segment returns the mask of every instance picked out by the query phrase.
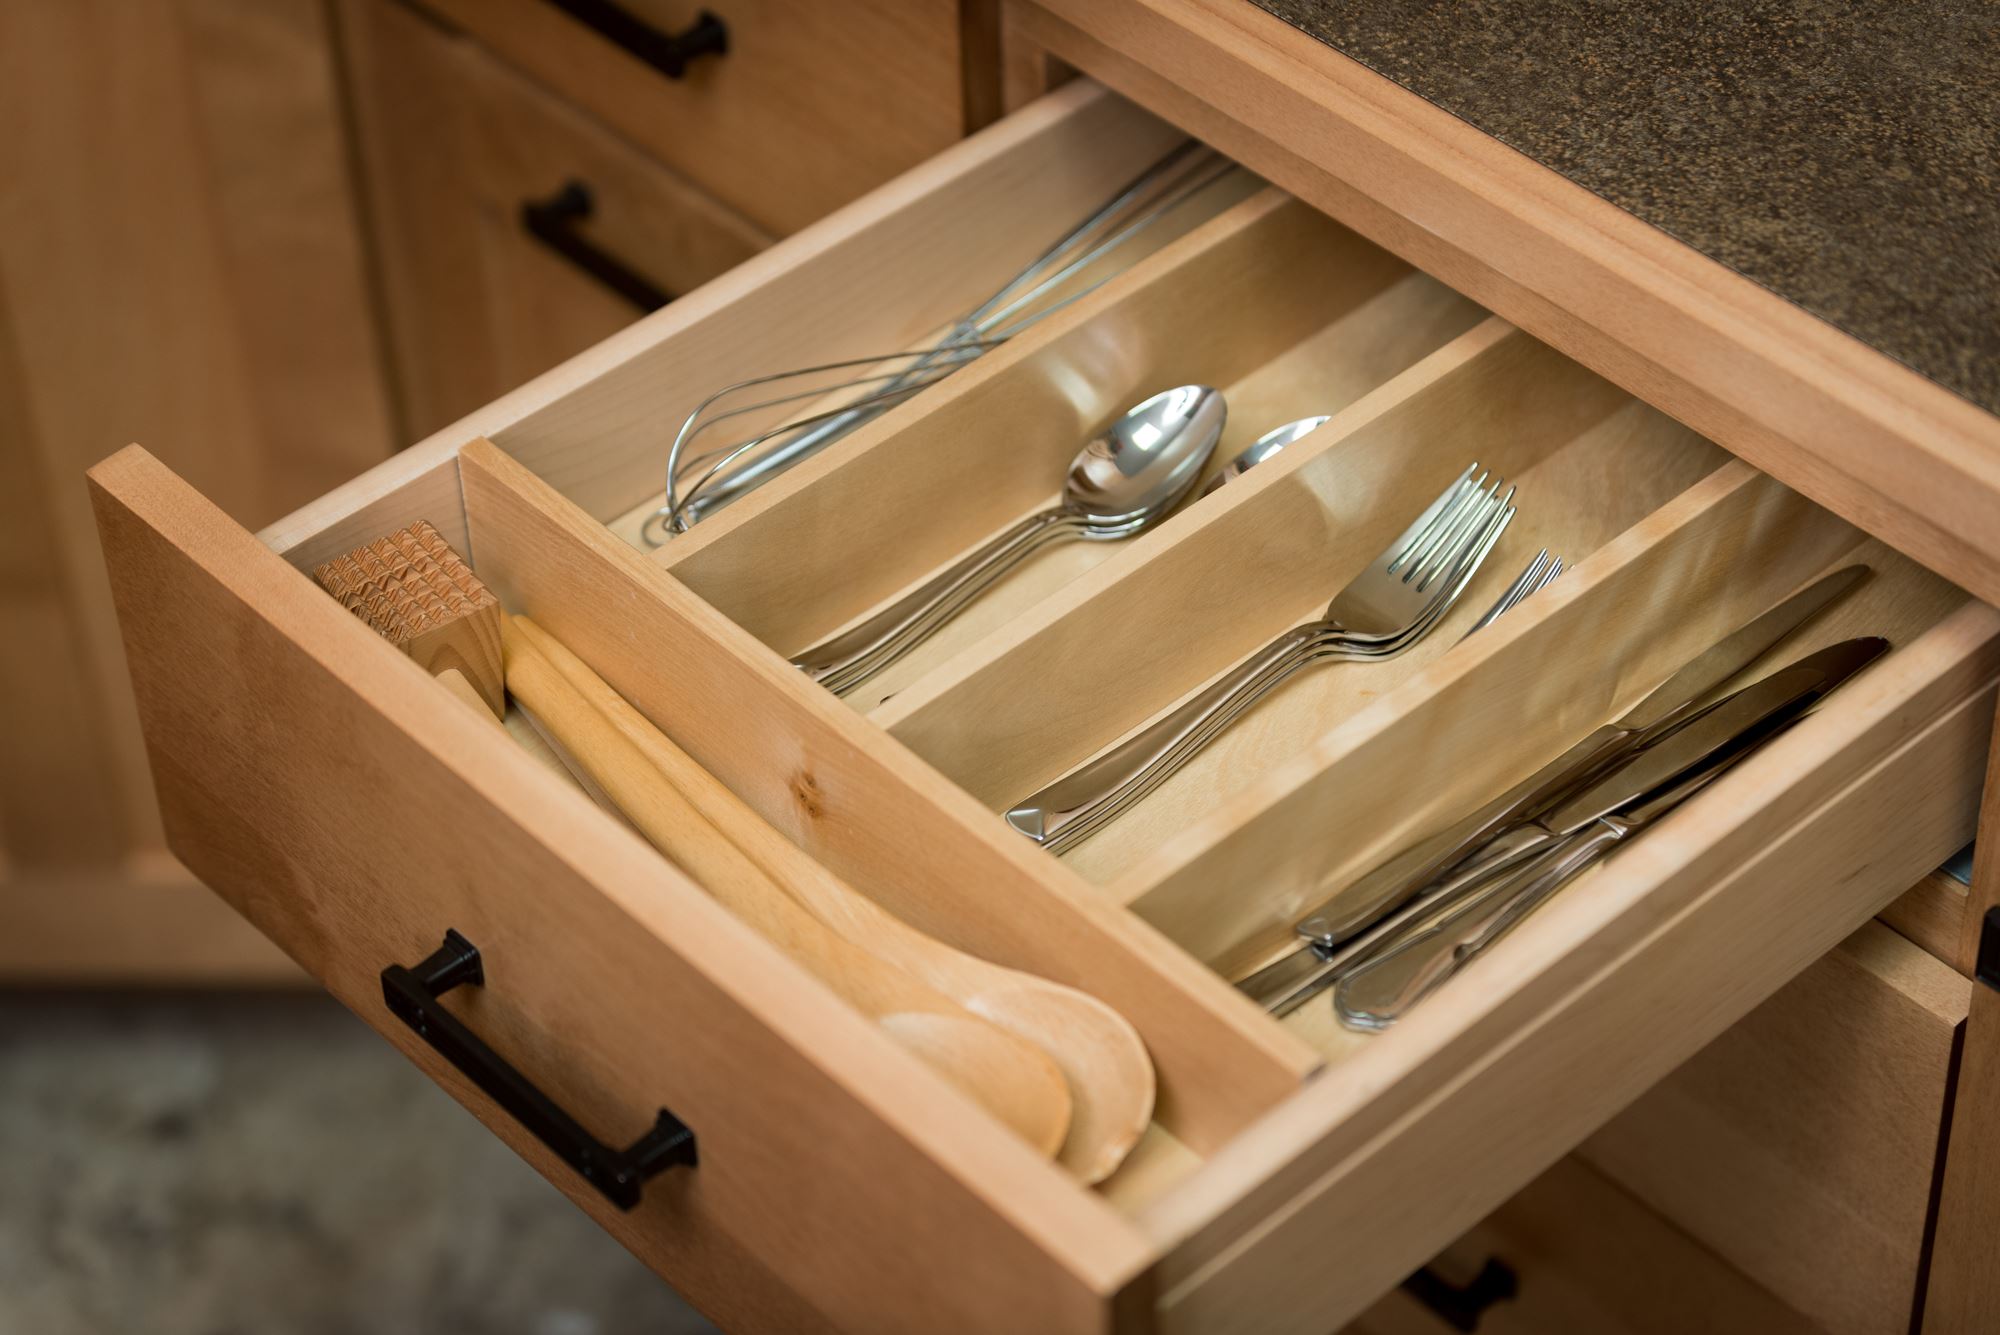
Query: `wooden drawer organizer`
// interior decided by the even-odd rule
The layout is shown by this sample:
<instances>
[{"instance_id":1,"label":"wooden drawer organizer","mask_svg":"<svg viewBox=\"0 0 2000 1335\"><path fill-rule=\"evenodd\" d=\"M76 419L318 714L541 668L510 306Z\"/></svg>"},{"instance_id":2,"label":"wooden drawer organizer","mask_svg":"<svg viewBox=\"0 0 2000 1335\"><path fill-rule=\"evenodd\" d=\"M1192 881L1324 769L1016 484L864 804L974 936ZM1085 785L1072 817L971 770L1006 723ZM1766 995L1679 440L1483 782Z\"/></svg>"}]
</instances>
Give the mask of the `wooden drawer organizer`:
<instances>
[{"instance_id":1,"label":"wooden drawer organizer","mask_svg":"<svg viewBox=\"0 0 2000 1335\"><path fill-rule=\"evenodd\" d=\"M1972 830L2000 656L2000 616L1291 199L1253 188L1083 301L654 553L618 536L656 493L671 432L702 393L743 375L912 341L976 298L1175 138L1164 125L1082 83L1050 96L253 539L135 449L94 471L97 502L172 846L189 865L638 1253L727 1326L765 1329L1326 1331L1357 1312L1961 845ZM532 614L779 828L900 915L958 946L1095 992L1140 1028L1161 1077L1156 1125L1124 1172L1093 1193L1036 1158L597 808L473 717L295 570L421 517L438 525L512 608ZM1279 1024L1238 996L1215 970L1270 943L1323 879L1350 872L1537 765L1738 622L1825 568L1863 558L1878 574L1794 648L1865 631L1890 635L1896 651L1795 729L1548 908L1394 1031L1365 1041L1335 1030L1323 1005ZM1433 492L1474 457L1520 481L1523 509L1469 603L1413 654L1301 677L1118 824L1061 861L1006 829L995 810L1172 703L1277 629L1313 612ZM865 695L843 702L809 683L783 656L904 587L953 551L1047 499L1077 441L1137 397L1193 378L1222 386L1233 410L1222 457L1276 421L1337 409L1329 426L1136 542L1051 552ZM607 1141L629 1141L665 1105L697 1131L701 1165L656 1179L629 1214L609 1206L385 1013L378 972L431 951L449 926L482 947L488 984L452 1007ZM1543 544L1576 567L1493 628L1457 645L1466 620Z\"/></svg>"}]
</instances>

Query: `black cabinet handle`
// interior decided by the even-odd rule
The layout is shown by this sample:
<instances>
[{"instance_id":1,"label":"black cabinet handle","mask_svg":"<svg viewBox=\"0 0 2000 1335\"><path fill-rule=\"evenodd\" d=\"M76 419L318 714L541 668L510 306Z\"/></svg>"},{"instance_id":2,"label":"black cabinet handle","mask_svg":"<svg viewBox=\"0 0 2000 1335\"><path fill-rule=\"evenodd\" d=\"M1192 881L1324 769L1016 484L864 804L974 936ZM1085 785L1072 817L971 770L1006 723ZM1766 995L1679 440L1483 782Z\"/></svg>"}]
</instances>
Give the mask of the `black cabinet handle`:
<instances>
[{"instance_id":1,"label":"black cabinet handle","mask_svg":"<svg viewBox=\"0 0 2000 1335\"><path fill-rule=\"evenodd\" d=\"M594 214L594 195L586 183L571 179L545 199L523 201L520 212L522 227L531 235L596 280L646 313L660 309L673 299L672 295L584 236L576 226Z\"/></svg>"},{"instance_id":2,"label":"black cabinet handle","mask_svg":"<svg viewBox=\"0 0 2000 1335\"><path fill-rule=\"evenodd\" d=\"M554 5L633 56L649 64L671 79L683 78L688 62L703 55L724 55L728 49L728 27L721 18L704 8L690 27L677 34L666 33L611 0L550 0Z\"/></svg>"},{"instance_id":3,"label":"black cabinet handle","mask_svg":"<svg viewBox=\"0 0 2000 1335\"><path fill-rule=\"evenodd\" d=\"M392 964L380 974L387 1008L618 1207L629 1210L638 1203L644 1181L672 1166L697 1164L695 1134L668 1110L660 1110L654 1127L623 1151L602 1144L436 1000L459 984L484 985L483 970L478 949L454 930L447 930L442 947L413 968Z\"/></svg>"},{"instance_id":4,"label":"black cabinet handle","mask_svg":"<svg viewBox=\"0 0 2000 1335\"><path fill-rule=\"evenodd\" d=\"M1402 1288L1452 1329L1462 1332L1476 1332L1482 1314L1495 1304L1515 1297L1518 1291L1518 1279L1512 1268L1498 1258L1488 1258L1476 1276L1464 1285L1452 1285L1426 1266L1403 1281Z\"/></svg>"}]
</instances>

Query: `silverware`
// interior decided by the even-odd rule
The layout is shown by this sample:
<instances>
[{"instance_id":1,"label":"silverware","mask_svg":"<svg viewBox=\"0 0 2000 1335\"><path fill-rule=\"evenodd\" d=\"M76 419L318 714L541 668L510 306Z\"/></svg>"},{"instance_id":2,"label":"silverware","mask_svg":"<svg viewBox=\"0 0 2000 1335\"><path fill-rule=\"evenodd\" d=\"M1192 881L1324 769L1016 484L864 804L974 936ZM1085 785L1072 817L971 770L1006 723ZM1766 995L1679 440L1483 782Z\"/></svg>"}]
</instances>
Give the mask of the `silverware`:
<instances>
[{"instance_id":1,"label":"silverware","mask_svg":"<svg viewBox=\"0 0 2000 1335\"><path fill-rule=\"evenodd\" d=\"M1731 765L1776 736L1888 649L1887 640L1866 636L1825 648L1730 695L1629 760L1611 778L1593 786L1543 819L1500 837L1522 836L1496 857L1483 856L1476 890L1427 896L1369 936L1372 942L1353 953L1336 978L1335 1007L1343 1023L1368 1030L1387 1027L1571 879L1618 844L1681 804Z\"/></svg>"},{"instance_id":2,"label":"silverware","mask_svg":"<svg viewBox=\"0 0 2000 1335\"><path fill-rule=\"evenodd\" d=\"M1311 433L1330 419L1326 414L1298 419L1266 432L1241 451L1203 487L1202 495L1206 496L1261 463L1275 456L1290 444Z\"/></svg>"},{"instance_id":3,"label":"silverware","mask_svg":"<svg viewBox=\"0 0 2000 1335\"><path fill-rule=\"evenodd\" d=\"M1233 163L1190 139L1156 161L971 311L964 315L932 346L783 371L727 385L707 397L687 416L668 451L665 501L641 528L644 541L657 546L785 469L847 435L966 364L1092 292L1116 274L1103 264L1116 250L1237 169ZM839 405L714 448L696 450L701 437L730 421L849 390L864 391Z\"/></svg>"},{"instance_id":4,"label":"silverware","mask_svg":"<svg viewBox=\"0 0 2000 1335\"><path fill-rule=\"evenodd\" d=\"M1080 450L1070 466L1060 503L1025 518L882 610L791 660L836 695L852 690L914 649L1012 568L1041 547L1061 541L1115 541L1138 535L1174 510L1198 478L1218 440L1227 414L1221 393L1209 387L1190 385L1159 393L1138 404Z\"/></svg>"},{"instance_id":5,"label":"silverware","mask_svg":"<svg viewBox=\"0 0 2000 1335\"><path fill-rule=\"evenodd\" d=\"M1674 809L1718 778L1730 761L1681 781L1651 801L1641 802L1627 812L1607 815L1585 832L1558 845L1504 879L1491 897L1464 903L1388 948L1356 963L1338 977L1334 985L1334 1009L1340 1022L1350 1028L1375 1031L1387 1028L1572 879L1609 853L1620 841Z\"/></svg>"},{"instance_id":6,"label":"silverware","mask_svg":"<svg viewBox=\"0 0 2000 1335\"><path fill-rule=\"evenodd\" d=\"M1543 547L1513 583L1461 638L1460 642L1489 625L1531 595L1545 587L1561 574L1563 569L1562 559Z\"/></svg>"},{"instance_id":7,"label":"silverware","mask_svg":"<svg viewBox=\"0 0 2000 1335\"><path fill-rule=\"evenodd\" d=\"M1010 826L1056 853L1072 847L1166 779L1240 714L1294 672L1314 662L1383 658L1399 655L1422 639L1454 604L1514 514L1512 489L1501 495L1501 481L1477 473L1476 463L1438 497L1417 520L1330 602L1324 618L1287 631L1195 697L1103 755L1029 797L1005 814Z\"/></svg>"},{"instance_id":8,"label":"silverware","mask_svg":"<svg viewBox=\"0 0 2000 1335\"><path fill-rule=\"evenodd\" d=\"M1295 926L1300 942L1236 982L1237 987L1276 1015L1285 1015L1329 984L1347 952L1333 953L1336 946L1369 928L1387 914L1465 863L1490 834L1545 807L1687 718L1702 700L1859 584L1870 572L1860 564L1828 574L1760 614L1682 666L1620 718L1597 729L1533 775L1448 828L1394 856L1302 917Z\"/></svg>"}]
</instances>

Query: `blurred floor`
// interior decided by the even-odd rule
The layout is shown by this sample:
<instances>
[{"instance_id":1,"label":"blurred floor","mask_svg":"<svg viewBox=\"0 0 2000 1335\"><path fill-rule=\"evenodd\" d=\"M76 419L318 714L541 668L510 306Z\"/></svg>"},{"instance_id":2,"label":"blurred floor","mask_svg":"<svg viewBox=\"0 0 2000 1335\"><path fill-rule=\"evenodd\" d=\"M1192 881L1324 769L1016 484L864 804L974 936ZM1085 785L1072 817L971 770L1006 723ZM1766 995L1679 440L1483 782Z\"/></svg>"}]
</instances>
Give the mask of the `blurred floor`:
<instances>
[{"instance_id":1,"label":"blurred floor","mask_svg":"<svg viewBox=\"0 0 2000 1335\"><path fill-rule=\"evenodd\" d=\"M87 996L0 993L0 1332L40 1335L675 1335L710 1329L650 1273L395 1052L329 998L297 995Z\"/></svg>"}]
</instances>

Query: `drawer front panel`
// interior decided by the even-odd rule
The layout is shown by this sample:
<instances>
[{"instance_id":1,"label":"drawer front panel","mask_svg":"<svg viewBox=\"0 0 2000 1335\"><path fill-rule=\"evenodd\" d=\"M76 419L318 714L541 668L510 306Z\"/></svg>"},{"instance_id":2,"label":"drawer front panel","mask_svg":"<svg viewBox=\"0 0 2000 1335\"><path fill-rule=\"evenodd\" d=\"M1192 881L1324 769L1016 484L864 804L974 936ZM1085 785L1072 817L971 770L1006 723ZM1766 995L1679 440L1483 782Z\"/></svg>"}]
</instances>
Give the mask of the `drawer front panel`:
<instances>
[{"instance_id":1,"label":"drawer front panel","mask_svg":"<svg viewBox=\"0 0 2000 1335\"><path fill-rule=\"evenodd\" d=\"M395 0L354 0L341 11L343 42L352 77L358 155L364 173L405 430L421 435L463 415L637 320L660 297L680 297L769 246L772 235L502 62L491 53ZM528 226L527 208L539 208L540 234Z\"/></svg>"},{"instance_id":2,"label":"drawer front panel","mask_svg":"<svg viewBox=\"0 0 2000 1335\"><path fill-rule=\"evenodd\" d=\"M553 90L572 100L771 231L789 234L943 149L964 133L957 0L884 0L828 5L805 0L618 0L633 17L664 32L684 32L703 10L714 12L728 28L728 50L691 60L682 79L673 79L592 29L550 0L420 0Z\"/></svg>"},{"instance_id":3,"label":"drawer front panel","mask_svg":"<svg viewBox=\"0 0 2000 1335\"><path fill-rule=\"evenodd\" d=\"M1925 1244L1926 1226L1955 1051L1970 1000L1971 981L1878 923L1871 922L1754 1010L1581 1146L1578 1155L1827 1329L1855 1335L1900 1335L1909 1328Z\"/></svg>"},{"instance_id":4,"label":"drawer front panel","mask_svg":"<svg viewBox=\"0 0 2000 1335\"><path fill-rule=\"evenodd\" d=\"M1142 1270L1143 1249L1130 1230L883 1037L584 798L568 790L257 541L135 447L94 469L94 495L170 844L198 875L625 1243L717 1319L752 1329L882 1329L1099 1329L1113 1295ZM383 1006L380 970L425 957L452 928L483 952L487 984L449 993L446 1006L604 1142L627 1145L666 1107L695 1130L700 1164L653 1179L636 1210L621 1213L478 1092ZM1016 1188L1004 1206L969 1187L975 1168L1001 1165Z\"/></svg>"}]
</instances>

